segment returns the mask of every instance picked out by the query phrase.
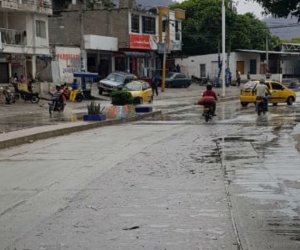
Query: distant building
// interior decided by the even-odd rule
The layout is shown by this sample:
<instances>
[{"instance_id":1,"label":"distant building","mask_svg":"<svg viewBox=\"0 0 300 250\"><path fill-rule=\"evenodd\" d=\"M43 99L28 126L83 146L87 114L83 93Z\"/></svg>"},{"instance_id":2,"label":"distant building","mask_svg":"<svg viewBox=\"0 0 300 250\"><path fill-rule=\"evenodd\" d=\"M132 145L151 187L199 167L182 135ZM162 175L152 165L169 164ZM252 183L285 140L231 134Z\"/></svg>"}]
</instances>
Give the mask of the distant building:
<instances>
[{"instance_id":1,"label":"distant building","mask_svg":"<svg viewBox=\"0 0 300 250\"><path fill-rule=\"evenodd\" d=\"M36 64L40 59L45 63L49 58L48 16L52 14L52 9L51 2L47 0L2 0L0 6L0 83L9 83L12 76L16 73L20 76L23 75L26 77L31 73L34 77L37 72Z\"/></svg>"}]
</instances>

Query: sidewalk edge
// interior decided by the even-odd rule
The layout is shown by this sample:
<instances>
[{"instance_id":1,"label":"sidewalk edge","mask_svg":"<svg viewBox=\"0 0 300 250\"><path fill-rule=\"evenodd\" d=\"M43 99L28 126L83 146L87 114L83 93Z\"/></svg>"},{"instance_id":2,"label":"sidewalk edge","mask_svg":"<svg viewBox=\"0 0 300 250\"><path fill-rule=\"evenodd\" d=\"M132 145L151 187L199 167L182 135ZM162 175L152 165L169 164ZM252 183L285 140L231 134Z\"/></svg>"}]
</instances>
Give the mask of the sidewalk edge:
<instances>
[{"instance_id":1,"label":"sidewalk edge","mask_svg":"<svg viewBox=\"0 0 300 250\"><path fill-rule=\"evenodd\" d=\"M73 133L80 132L88 130L102 127L112 125L117 125L132 122L162 114L161 110L157 110L149 113L140 114L136 116L130 118L122 119L108 120L101 122L97 122L89 123L82 125L76 125L72 127L60 128L60 129L44 131L39 133L23 136L18 137L1 141L0 146L0 151L7 148L14 147L24 144L37 141L37 140L41 140L48 139L54 137L72 134Z\"/></svg>"}]
</instances>

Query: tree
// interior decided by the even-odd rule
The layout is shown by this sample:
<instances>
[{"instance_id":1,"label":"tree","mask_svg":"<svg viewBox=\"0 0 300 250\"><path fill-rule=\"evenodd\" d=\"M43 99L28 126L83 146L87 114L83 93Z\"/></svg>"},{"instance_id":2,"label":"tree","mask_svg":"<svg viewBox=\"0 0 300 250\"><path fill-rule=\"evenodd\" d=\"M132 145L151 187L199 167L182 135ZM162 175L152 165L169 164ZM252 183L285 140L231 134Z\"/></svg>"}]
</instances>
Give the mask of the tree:
<instances>
[{"instance_id":1,"label":"tree","mask_svg":"<svg viewBox=\"0 0 300 250\"><path fill-rule=\"evenodd\" d=\"M186 19L182 22L183 44L183 53L189 55L216 53L218 50L218 45L221 44L222 27L221 12L221 5L219 0L187 0L183 2L175 4L171 6L172 9L179 8L186 11ZM267 46L265 45L266 37L266 31L270 38L270 49L275 42L276 38L272 36L266 28L266 25L252 14L248 13L244 15L240 15L230 8L228 2L226 5L226 43L228 47L230 41L232 51L233 50L238 49L263 49Z\"/></svg>"},{"instance_id":2,"label":"tree","mask_svg":"<svg viewBox=\"0 0 300 250\"><path fill-rule=\"evenodd\" d=\"M300 1L298 0L254 0L262 6L265 14L270 14L274 16L275 17L281 18L282 17L286 18L290 15L298 18L299 22L300 20Z\"/></svg>"}]
</instances>

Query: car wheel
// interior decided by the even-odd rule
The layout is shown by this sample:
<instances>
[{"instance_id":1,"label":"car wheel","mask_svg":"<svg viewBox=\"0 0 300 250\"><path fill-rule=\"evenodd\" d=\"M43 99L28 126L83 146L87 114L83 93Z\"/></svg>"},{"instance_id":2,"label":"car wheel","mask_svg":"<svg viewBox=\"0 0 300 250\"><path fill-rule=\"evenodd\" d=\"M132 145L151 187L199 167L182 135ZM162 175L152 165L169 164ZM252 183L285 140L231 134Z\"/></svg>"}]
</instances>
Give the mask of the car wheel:
<instances>
[{"instance_id":1,"label":"car wheel","mask_svg":"<svg viewBox=\"0 0 300 250\"><path fill-rule=\"evenodd\" d=\"M249 104L245 102L241 102L242 107L247 107L248 105Z\"/></svg>"},{"instance_id":2,"label":"car wheel","mask_svg":"<svg viewBox=\"0 0 300 250\"><path fill-rule=\"evenodd\" d=\"M288 98L287 101L287 105L292 105L294 101L294 96L293 98L292 96Z\"/></svg>"},{"instance_id":3,"label":"car wheel","mask_svg":"<svg viewBox=\"0 0 300 250\"><path fill-rule=\"evenodd\" d=\"M279 104L277 103L273 103L273 106L277 106Z\"/></svg>"},{"instance_id":4,"label":"car wheel","mask_svg":"<svg viewBox=\"0 0 300 250\"><path fill-rule=\"evenodd\" d=\"M152 95L149 101L149 103L153 103L153 97Z\"/></svg>"}]
</instances>

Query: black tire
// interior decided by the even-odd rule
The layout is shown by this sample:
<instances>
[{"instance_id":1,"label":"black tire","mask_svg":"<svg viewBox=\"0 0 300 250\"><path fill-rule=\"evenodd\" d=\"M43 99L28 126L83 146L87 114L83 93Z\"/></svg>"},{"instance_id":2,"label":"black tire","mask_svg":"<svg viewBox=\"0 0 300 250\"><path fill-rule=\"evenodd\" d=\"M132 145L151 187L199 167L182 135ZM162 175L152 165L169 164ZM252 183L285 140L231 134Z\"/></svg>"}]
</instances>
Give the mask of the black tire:
<instances>
[{"instance_id":1,"label":"black tire","mask_svg":"<svg viewBox=\"0 0 300 250\"><path fill-rule=\"evenodd\" d=\"M49 114L52 115L52 107L53 106L49 105Z\"/></svg>"},{"instance_id":2,"label":"black tire","mask_svg":"<svg viewBox=\"0 0 300 250\"><path fill-rule=\"evenodd\" d=\"M287 105L291 106L292 105L294 101L294 97L291 96L287 98Z\"/></svg>"},{"instance_id":3,"label":"black tire","mask_svg":"<svg viewBox=\"0 0 300 250\"><path fill-rule=\"evenodd\" d=\"M76 98L77 103L78 102L82 102L84 98L83 95L79 94L81 95L77 95Z\"/></svg>"},{"instance_id":4,"label":"black tire","mask_svg":"<svg viewBox=\"0 0 300 250\"><path fill-rule=\"evenodd\" d=\"M277 106L279 104L277 103L273 103L273 106Z\"/></svg>"},{"instance_id":5,"label":"black tire","mask_svg":"<svg viewBox=\"0 0 300 250\"><path fill-rule=\"evenodd\" d=\"M16 101L19 100L20 97L19 94L16 94L14 98L15 98Z\"/></svg>"},{"instance_id":6,"label":"black tire","mask_svg":"<svg viewBox=\"0 0 300 250\"><path fill-rule=\"evenodd\" d=\"M206 114L205 115L205 121L208 122L210 118L208 113Z\"/></svg>"},{"instance_id":7,"label":"black tire","mask_svg":"<svg viewBox=\"0 0 300 250\"><path fill-rule=\"evenodd\" d=\"M149 101L149 103L153 103L153 97L152 95Z\"/></svg>"},{"instance_id":8,"label":"black tire","mask_svg":"<svg viewBox=\"0 0 300 250\"><path fill-rule=\"evenodd\" d=\"M32 104L33 103L38 103L40 99L38 96L32 96L30 100Z\"/></svg>"},{"instance_id":9,"label":"black tire","mask_svg":"<svg viewBox=\"0 0 300 250\"><path fill-rule=\"evenodd\" d=\"M247 107L249 103L243 102L241 102L241 106L243 107Z\"/></svg>"}]
</instances>

